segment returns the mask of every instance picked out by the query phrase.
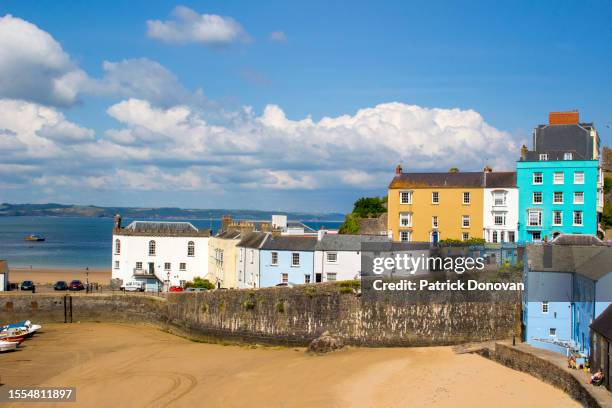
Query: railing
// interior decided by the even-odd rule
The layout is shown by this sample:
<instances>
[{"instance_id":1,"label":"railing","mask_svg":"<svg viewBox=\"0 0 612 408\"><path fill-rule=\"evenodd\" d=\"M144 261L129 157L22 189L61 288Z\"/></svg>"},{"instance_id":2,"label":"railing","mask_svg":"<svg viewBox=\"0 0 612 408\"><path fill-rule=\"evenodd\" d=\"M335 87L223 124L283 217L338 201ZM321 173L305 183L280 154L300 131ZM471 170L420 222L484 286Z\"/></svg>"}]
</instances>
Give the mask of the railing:
<instances>
[{"instance_id":1,"label":"railing","mask_svg":"<svg viewBox=\"0 0 612 408\"><path fill-rule=\"evenodd\" d=\"M145 270L147 269L134 268L133 271L133 275L138 276L155 276L154 272L153 271Z\"/></svg>"}]
</instances>

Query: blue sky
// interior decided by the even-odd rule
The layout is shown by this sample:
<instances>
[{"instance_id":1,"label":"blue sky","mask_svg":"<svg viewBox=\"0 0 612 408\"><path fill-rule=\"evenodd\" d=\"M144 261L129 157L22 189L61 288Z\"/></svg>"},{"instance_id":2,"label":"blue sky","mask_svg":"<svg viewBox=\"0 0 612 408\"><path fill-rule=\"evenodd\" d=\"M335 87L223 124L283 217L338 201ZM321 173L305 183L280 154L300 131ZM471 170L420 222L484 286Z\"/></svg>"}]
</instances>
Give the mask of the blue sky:
<instances>
[{"instance_id":1,"label":"blue sky","mask_svg":"<svg viewBox=\"0 0 612 408\"><path fill-rule=\"evenodd\" d=\"M4 1L0 6L0 16L13 15L7 28L25 42L18 49L32 49L8 64L6 79L25 71L38 87L29 87L27 82L0 85L0 101L6 100L5 111L47 108L54 130L44 154L31 147L42 143L50 124L41 122L38 129L27 129L0 117L0 129L20 142L10 144L11 159L0 159L0 170L7 173L0 200L11 202L53 201L113 205L250 208L323 211L348 210L355 199L366 194L383 194L397 161L408 170L444 170L452 166L478 171L485 164L510 170L521 143L529 141L532 127L546 121L549 110L580 109L582 120L595 122L605 145L612 143L610 97L612 89L612 2L516 2L493 5L489 2L303 2L137 2ZM39 91L58 77L45 78L49 71L44 53L14 19L30 24L61 47L63 62L52 68L59 78L70 72L81 79L70 82L70 96ZM217 16L225 25L200 37L183 29L204 16ZM79 128L78 137L67 133L65 122ZM115 64L110 75L103 62ZM16 53L4 42L9 58ZM160 119L159 126L149 126L151 119ZM197 142L207 147L193 150Z\"/></svg>"}]
</instances>

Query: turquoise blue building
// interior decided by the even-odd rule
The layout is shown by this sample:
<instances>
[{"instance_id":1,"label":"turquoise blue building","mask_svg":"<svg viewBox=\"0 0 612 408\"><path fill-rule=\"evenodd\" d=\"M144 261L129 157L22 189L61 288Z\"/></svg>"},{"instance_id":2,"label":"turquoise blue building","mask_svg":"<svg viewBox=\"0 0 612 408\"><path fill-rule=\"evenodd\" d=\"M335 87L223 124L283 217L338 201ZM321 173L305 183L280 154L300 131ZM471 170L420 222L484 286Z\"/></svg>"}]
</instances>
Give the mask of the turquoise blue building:
<instances>
[{"instance_id":1,"label":"turquoise blue building","mask_svg":"<svg viewBox=\"0 0 612 408\"><path fill-rule=\"evenodd\" d=\"M260 280L259 287L270 287L282 284L292 285L310 283L315 283L314 270L314 255L317 238L316 236L289 236L283 236L269 237L261 247L260 252Z\"/></svg>"}]
</instances>

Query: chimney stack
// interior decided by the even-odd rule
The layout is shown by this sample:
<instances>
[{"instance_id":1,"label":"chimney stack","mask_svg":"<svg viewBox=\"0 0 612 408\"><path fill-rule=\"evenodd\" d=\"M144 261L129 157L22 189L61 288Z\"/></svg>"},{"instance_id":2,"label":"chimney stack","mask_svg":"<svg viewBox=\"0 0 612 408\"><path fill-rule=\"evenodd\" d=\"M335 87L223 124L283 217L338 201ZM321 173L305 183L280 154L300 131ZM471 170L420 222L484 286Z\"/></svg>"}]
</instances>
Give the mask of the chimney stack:
<instances>
[{"instance_id":1,"label":"chimney stack","mask_svg":"<svg viewBox=\"0 0 612 408\"><path fill-rule=\"evenodd\" d=\"M576 110L572 111L560 112L549 112L549 125L558 125L579 124L579 112Z\"/></svg>"},{"instance_id":2,"label":"chimney stack","mask_svg":"<svg viewBox=\"0 0 612 408\"><path fill-rule=\"evenodd\" d=\"M402 168L400 164L399 163L396 167L395 172L396 175L400 175L402 172Z\"/></svg>"},{"instance_id":3,"label":"chimney stack","mask_svg":"<svg viewBox=\"0 0 612 408\"><path fill-rule=\"evenodd\" d=\"M521 160L525 160L528 152L528 149L526 145L522 145L521 150Z\"/></svg>"},{"instance_id":4,"label":"chimney stack","mask_svg":"<svg viewBox=\"0 0 612 408\"><path fill-rule=\"evenodd\" d=\"M122 219L120 214L116 214L114 218L114 229L117 230L121 229L121 221Z\"/></svg>"},{"instance_id":5,"label":"chimney stack","mask_svg":"<svg viewBox=\"0 0 612 408\"><path fill-rule=\"evenodd\" d=\"M483 171L486 173L490 173L494 170L489 166L488 165L484 167Z\"/></svg>"},{"instance_id":6,"label":"chimney stack","mask_svg":"<svg viewBox=\"0 0 612 408\"><path fill-rule=\"evenodd\" d=\"M221 219L221 232L225 232L229 230L229 227L232 221L232 217L229 215L223 215Z\"/></svg>"}]
</instances>

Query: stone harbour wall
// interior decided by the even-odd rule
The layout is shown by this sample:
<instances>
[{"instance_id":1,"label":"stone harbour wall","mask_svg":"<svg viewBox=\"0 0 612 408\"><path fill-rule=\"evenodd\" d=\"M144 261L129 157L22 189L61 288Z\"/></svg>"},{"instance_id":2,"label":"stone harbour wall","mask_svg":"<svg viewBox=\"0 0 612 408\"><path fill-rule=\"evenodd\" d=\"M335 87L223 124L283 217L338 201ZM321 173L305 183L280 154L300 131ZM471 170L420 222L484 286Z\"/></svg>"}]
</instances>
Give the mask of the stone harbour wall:
<instances>
[{"instance_id":1,"label":"stone harbour wall","mask_svg":"<svg viewBox=\"0 0 612 408\"><path fill-rule=\"evenodd\" d=\"M72 321L91 321L148 324L197 340L209 341L250 342L304 346L327 330L342 338L346 344L366 346L432 346L510 338L514 335L520 338L520 294L507 292L462 298L447 299L443 302L437 298L423 299L410 303L392 294L358 296L351 287L331 284L323 284L286 288L270 288L255 290L220 290L198 293L171 293L158 296L131 293L66 295L9 293L0 295L0 322L9 322L27 319L41 323L70 321L70 302L72 302Z\"/></svg>"}]
</instances>

